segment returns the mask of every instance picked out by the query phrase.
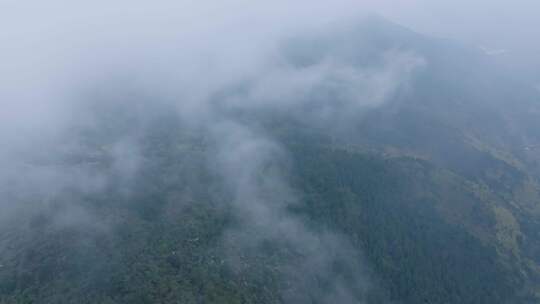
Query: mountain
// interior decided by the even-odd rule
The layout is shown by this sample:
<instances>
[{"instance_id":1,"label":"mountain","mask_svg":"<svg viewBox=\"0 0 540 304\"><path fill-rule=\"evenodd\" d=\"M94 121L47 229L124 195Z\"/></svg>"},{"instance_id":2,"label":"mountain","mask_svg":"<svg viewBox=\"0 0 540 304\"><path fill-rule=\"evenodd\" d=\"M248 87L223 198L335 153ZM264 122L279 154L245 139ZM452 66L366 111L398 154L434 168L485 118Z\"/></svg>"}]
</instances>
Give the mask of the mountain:
<instances>
[{"instance_id":1,"label":"mountain","mask_svg":"<svg viewBox=\"0 0 540 304\"><path fill-rule=\"evenodd\" d=\"M173 103L156 100L142 93L116 88L113 94L95 94L82 104L86 119L76 119L71 128L48 145L17 156L18 162L4 163L0 191L6 212L0 219L0 303L537 303L540 299L540 95L532 84L512 78L481 51L455 42L423 36L375 16L314 33L292 35L281 43L276 60L260 74L225 87L210 97L209 112L192 120Z\"/></svg>"}]
</instances>

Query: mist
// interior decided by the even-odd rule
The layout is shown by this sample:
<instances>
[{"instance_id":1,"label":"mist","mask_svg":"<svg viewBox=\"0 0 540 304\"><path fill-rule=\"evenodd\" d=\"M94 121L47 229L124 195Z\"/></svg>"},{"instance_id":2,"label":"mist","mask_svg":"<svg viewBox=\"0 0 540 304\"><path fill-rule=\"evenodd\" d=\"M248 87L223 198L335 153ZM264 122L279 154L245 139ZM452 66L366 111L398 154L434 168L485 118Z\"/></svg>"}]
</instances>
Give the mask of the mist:
<instances>
[{"instance_id":1,"label":"mist","mask_svg":"<svg viewBox=\"0 0 540 304\"><path fill-rule=\"evenodd\" d=\"M245 260L256 259L271 241L287 249L283 255L291 260L280 265L283 284L280 297L286 303L311 303L315 298L324 303L367 303L370 291L378 289L379 278L356 245L344 233L321 227L314 228L297 209L301 209L305 194L295 187L290 142L285 142L278 131L283 121L316 130L325 130L333 141L357 144L355 130L381 108L399 107L432 63L423 53L399 43L388 45L373 38L368 29L384 17L430 36L454 39L484 52L486 57L504 57L504 62L516 73L534 73L530 67L540 64L540 44L534 40L537 4L465 3L433 3L425 1L288 1L257 2L230 0L214 3L206 1L163 1L151 4L143 1L96 1L84 4L58 0L41 3L3 0L0 4L0 182L0 229L29 220L18 236L23 235L44 217L54 232L72 229L85 232L76 243L84 248L95 238L114 240L120 223L101 209L97 211L92 204L109 195L128 208L139 208L138 202L156 191L145 184L145 178L156 175L180 189L191 187L209 192L207 199L232 215L234 224L227 227L216 242L222 261L231 272L240 275L250 271ZM153 170L161 165L161 146L186 144L154 142L163 125L178 127L174 140L195 137L196 147L178 148L188 165L171 162L171 168L186 171L184 181ZM163 209L181 213L197 202L186 193L175 194ZM0 251L0 266L16 259L16 254ZM526 67L516 58L525 53L531 55ZM532 83L539 81L536 75L527 79ZM145 217L154 213L143 211ZM212 182L200 183L205 178Z\"/></svg>"},{"instance_id":2,"label":"mist","mask_svg":"<svg viewBox=\"0 0 540 304\"><path fill-rule=\"evenodd\" d=\"M10 129L12 123L17 123L17 128L23 131L31 124L36 127L58 125L69 114L63 113L85 86L119 80L131 82L133 86L148 87L162 94L182 98L182 107L202 107L201 102L219 88L244 80L259 72L282 40L304 31L321 31L330 24L374 14L379 14L408 27L440 37L446 37L484 48L490 54L512 57L511 62L520 64L517 57L525 57L529 66L536 66L538 47L534 38L537 6L531 1L522 1L509 6L502 2L450 3L429 3L421 1L401 1L397 3L340 1L331 4L324 1L317 1L308 5L304 2L294 3L254 4L243 1L229 1L218 4L164 1L159 5L148 5L143 2L108 4L103 3L75 4L64 1L55 1L45 4L35 4L13 1L2 1L2 67L4 74L2 81L2 123L7 124L2 130Z\"/></svg>"},{"instance_id":3,"label":"mist","mask_svg":"<svg viewBox=\"0 0 540 304\"><path fill-rule=\"evenodd\" d=\"M295 37L319 32L330 40L333 34L328 28L346 29L354 25L354 18L362 18L371 13L362 5L346 1L332 4L322 2L310 3L308 11L305 3L248 4L244 1L229 1L218 4L164 1L161 5L121 2L114 5L99 3L80 5L61 0L41 5L8 1L2 3L2 78L0 92L2 103L1 121L2 161L8 167L58 159L70 153L80 153L86 147L76 139L77 130L95 130L101 128L100 111L130 111L125 115L136 115L135 124L123 133L113 134L111 154L121 153L120 157L110 156L122 163L111 166L122 175L132 175L140 159L134 139L149 119L152 104L173 106L190 128L216 129L213 125L227 118L221 113L223 108L251 109L271 108L283 111L304 106L313 100L313 92L324 91L328 94L342 94L339 98L343 104L338 110L327 105L317 109L306 118L311 124L334 121L347 113L354 113L357 108L382 104L414 68L424 63L413 54L396 52L384 53L382 66L364 70L349 67L351 58L341 55L339 49L325 51L314 65L299 69L284 50ZM86 181L87 171L74 178L59 166L42 170L53 170L49 174L69 175L43 178L49 185L38 187L54 191L75 182L82 187L102 184L100 176L94 181ZM2 178L20 178L16 168L13 173ZM248 89L234 92L235 88L247 85ZM35 174L28 173L31 181Z\"/></svg>"},{"instance_id":4,"label":"mist","mask_svg":"<svg viewBox=\"0 0 540 304\"><path fill-rule=\"evenodd\" d=\"M287 211L289 207L298 204L298 196L288 183L287 151L259 126L237 120L231 111L291 111L296 108L309 107L317 91L337 97L343 105L336 109L327 104L300 119L311 125L332 125L335 120L348 121L347 115L384 103L422 59L396 51L384 54L382 66L363 71L348 66L352 58L342 57L339 49L329 50L309 66L298 68L284 52L295 37L327 32L327 27L348 28L349 24L340 20L367 15L360 6L349 3L309 3L310 9L305 11L306 3L255 4L244 1L227 1L218 4L168 1L157 5L129 2L77 5L64 0L51 3L33 5L10 2L2 6L2 59L3 73L0 93L3 108L1 120L2 164L2 225L11 225L27 216L31 219L44 218L58 231L72 228L85 233L79 242L83 246L97 236L112 234L116 225L92 209L87 202L70 199L71 195L98 196L114 190L128 201L137 199L136 181L151 161L142 151L141 141L163 107L174 111L185 128L209 137L213 149L205 154L208 170L223 180L225 191L231 193L233 213L240 224L223 235L224 258L232 269L241 268L236 260L270 241L281 243L304 257L301 264L281 265L291 285L282 295L287 303L306 303L314 297L322 297L325 302L353 303L356 299L365 297L369 285L368 268L343 237L330 231L320 233L312 231L298 218ZM347 280L333 274L332 265L338 261L355 270ZM313 277L329 281L327 291L321 294L312 281Z\"/></svg>"}]
</instances>

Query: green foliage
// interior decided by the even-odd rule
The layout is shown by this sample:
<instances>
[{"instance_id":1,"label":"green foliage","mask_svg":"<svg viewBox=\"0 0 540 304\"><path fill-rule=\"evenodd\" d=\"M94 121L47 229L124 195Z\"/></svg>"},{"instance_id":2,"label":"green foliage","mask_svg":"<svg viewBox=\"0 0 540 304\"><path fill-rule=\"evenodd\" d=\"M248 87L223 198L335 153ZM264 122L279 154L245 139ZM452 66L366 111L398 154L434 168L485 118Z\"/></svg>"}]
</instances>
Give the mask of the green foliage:
<instances>
[{"instance_id":1,"label":"green foliage","mask_svg":"<svg viewBox=\"0 0 540 304\"><path fill-rule=\"evenodd\" d=\"M263 244L263 248L248 252L224 247L223 232L236 225L236 218L227 207L230 197L204 164L204 150L196 137L184 135L178 126L165 133L150 133L143 141L145 164L135 179L132 193L126 194L113 187L99 194L84 197L83 204L94 212L106 229L91 231L79 226L58 228L42 213L43 218L2 232L2 244L5 248L0 273L0 303L283 303L291 283L287 271L280 266L300 258L292 249L278 242ZM374 156L325 147L322 139L302 141L303 136L290 133L286 142L292 161L291 179L295 188L302 194L301 204L293 206L290 211L306 221L313 231L334 231L343 235L349 240L357 253L363 253L374 285L368 296L372 303L398 302L405 303L504 303L513 296L513 277L500 262L492 246L485 245L460 226L449 223L435 210L436 203L425 197L437 198L438 185L430 177L430 164L412 159L385 159ZM301 300L319 303L324 295L324 281L320 281L322 294Z\"/></svg>"}]
</instances>

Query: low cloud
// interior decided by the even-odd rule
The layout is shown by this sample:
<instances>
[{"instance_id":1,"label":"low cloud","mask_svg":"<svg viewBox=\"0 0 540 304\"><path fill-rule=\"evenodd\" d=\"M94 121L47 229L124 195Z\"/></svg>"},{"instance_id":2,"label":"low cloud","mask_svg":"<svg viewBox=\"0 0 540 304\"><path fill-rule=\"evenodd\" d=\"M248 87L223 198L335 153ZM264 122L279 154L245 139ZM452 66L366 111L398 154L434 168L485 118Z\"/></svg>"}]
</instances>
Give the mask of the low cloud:
<instances>
[{"instance_id":1,"label":"low cloud","mask_svg":"<svg viewBox=\"0 0 540 304\"><path fill-rule=\"evenodd\" d=\"M3 3L0 26L8 29L0 33L0 43L7 45L0 62L6 69L1 78L0 150L0 205L4 222L33 210L43 210L60 226L92 227L100 223L99 217L75 200L63 199L71 193L96 194L115 186L129 196L131 184L146 161L140 141L148 126L160 117L153 115L155 109L163 105L174 109L187 128L200 131L211 139L212 147L207 153L209 169L219 176L232 198L231 205L240 224L225 233L223 244L230 249L230 266L238 269L240 262L233 260L245 251L255 250L266 241L277 241L302 257L302 263L283 265L289 281L295 283L282 295L290 303L307 303L310 296L322 296L327 303L356 303L369 288L368 267L362 263L361 255L340 235L330 231L314 232L299 218L288 211L290 207L301 203L301 194L291 186L287 178L290 164L286 148L256 123L246 123L234 115L234 110L262 112L269 110L289 113L291 117L309 125L347 124L365 110L383 105L407 83L417 69L426 64L422 58L408 51L389 49L376 56L372 64L358 63L354 49L361 46L360 41L328 43L328 29L350 31L350 24L341 20L364 14L363 7L347 0L331 4L323 1L290 3L283 1L262 5L230 0L218 4L166 1L158 6L128 1L109 3L76 4L66 1L32 5L16 2ZM354 272L347 280L333 273L332 266L338 260ZM327 293L321 294L308 278L324 278L330 281ZM311 42L330 45L329 49L311 49ZM301 44L305 36L310 43Z\"/></svg>"}]
</instances>

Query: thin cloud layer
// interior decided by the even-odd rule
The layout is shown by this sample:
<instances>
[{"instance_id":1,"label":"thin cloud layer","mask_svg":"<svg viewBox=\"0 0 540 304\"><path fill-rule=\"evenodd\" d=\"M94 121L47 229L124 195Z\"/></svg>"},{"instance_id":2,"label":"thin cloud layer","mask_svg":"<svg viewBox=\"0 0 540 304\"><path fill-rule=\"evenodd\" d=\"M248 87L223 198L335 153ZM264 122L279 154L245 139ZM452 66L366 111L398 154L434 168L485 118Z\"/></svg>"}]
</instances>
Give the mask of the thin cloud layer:
<instances>
[{"instance_id":1,"label":"thin cloud layer","mask_svg":"<svg viewBox=\"0 0 540 304\"><path fill-rule=\"evenodd\" d=\"M2 75L0 79L0 164L5 169L0 174L0 207L5 211L0 221L7 221L30 210L47 210L58 226L101 227L100 218L75 201L59 206L54 202L67 193L95 194L118 186L129 199L133 180L147 161L140 143L142 135L156 119L151 113L162 105L173 108L186 128L200 132L209 139L211 148L207 153L208 169L218 177L231 198L230 205L241 224L226 232L222 242L228 250L231 269L239 268L235 257L241 252L257 249L265 240L277 240L303 255L304 261L298 265L284 265L291 280L297 282L282 296L290 303L308 303L309 297L301 297L317 288L302 277L331 278L330 292L324 296L327 303L357 303L369 288L368 267L342 236L333 232L314 233L302 220L288 211L289 207L299 203L300 197L287 179L289 161L285 147L257 123L247 123L234 115L235 111L281 111L308 125L340 128L357 119L365 109L383 105L402 89L427 62L417 54L397 49L387 49L367 59L371 64L359 64L356 49L361 49L362 41L341 41L329 48L316 49L316 44L290 43L299 37L326 42L329 29L348 32L352 24L372 11L384 12L389 6L373 2L337 1L274 1L270 3L230 0L216 3L189 1L165 1L158 4L124 0L111 3L104 0L80 5L66 0L35 4L7 1L0 6L0 34ZM347 282L330 271L337 259L355 272ZM407 6L411 2L403 1L398 5Z\"/></svg>"}]
</instances>

